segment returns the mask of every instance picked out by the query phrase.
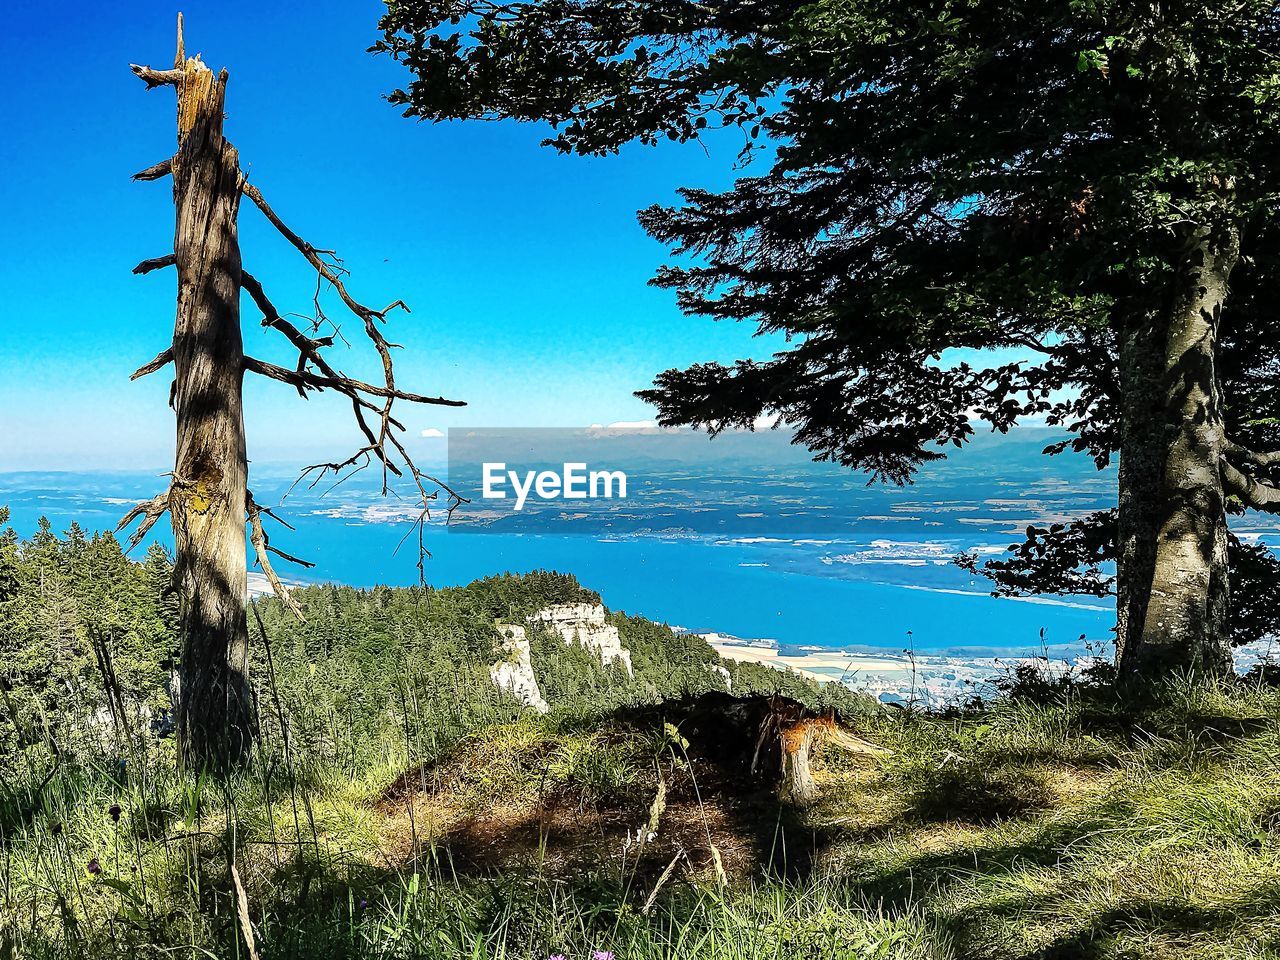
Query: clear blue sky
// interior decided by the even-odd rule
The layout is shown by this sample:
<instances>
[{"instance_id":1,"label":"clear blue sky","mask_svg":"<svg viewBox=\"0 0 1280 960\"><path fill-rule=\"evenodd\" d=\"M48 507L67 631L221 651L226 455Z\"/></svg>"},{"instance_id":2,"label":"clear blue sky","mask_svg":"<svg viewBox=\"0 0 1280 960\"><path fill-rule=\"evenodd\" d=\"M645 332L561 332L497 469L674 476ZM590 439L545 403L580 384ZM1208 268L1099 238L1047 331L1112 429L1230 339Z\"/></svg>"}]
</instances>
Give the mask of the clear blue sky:
<instances>
[{"instance_id":1,"label":"clear blue sky","mask_svg":"<svg viewBox=\"0 0 1280 960\"><path fill-rule=\"evenodd\" d=\"M645 286L667 252L639 230L634 211L654 201L672 201L677 185L725 186L733 175L735 143L629 149L616 158L566 158L540 146L542 128L506 123L427 125L403 119L381 96L404 78L397 64L368 54L382 6L375 0L321 0L305 3L193 2L44 3L8 0L0 47L0 276L3 292L0 350L0 469L166 466L173 441L165 372L131 384L127 374L168 344L172 332L174 276L169 270L138 279L129 272L138 261L171 251L172 215L168 181L134 185L129 176L172 153L175 133L172 91L146 91L128 63L171 64L176 11L186 15L187 52L230 71L226 129L252 179L287 222L318 247L336 247L351 270L350 290L377 306L402 296L414 312L393 317L391 338L403 344L397 381L406 388L467 399L467 410L418 409L405 417L415 439L423 429L456 426L568 426L650 418L653 412L630 395L663 368L772 352L751 331L680 316L671 294ZM286 387L249 377L246 404L251 458L261 462L343 453L356 441L345 402L319 396L305 403ZM247 203L241 213L242 257L282 311L307 311L315 275ZM291 356L278 334L263 332L246 298L243 323L248 352L286 363ZM339 365L353 373L375 373L371 352L355 337Z\"/></svg>"}]
</instances>

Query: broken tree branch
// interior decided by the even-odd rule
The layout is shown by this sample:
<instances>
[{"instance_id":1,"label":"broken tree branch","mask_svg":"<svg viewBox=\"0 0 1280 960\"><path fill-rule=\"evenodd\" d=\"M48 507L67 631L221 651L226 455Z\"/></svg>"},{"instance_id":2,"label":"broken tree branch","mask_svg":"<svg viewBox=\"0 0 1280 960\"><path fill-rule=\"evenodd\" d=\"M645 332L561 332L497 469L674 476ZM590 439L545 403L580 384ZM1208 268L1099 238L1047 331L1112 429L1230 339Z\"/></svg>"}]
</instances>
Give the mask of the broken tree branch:
<instances>
[{"instance_id":1,"label":"broken tree branch","mask_svg":"<svg viewBox=\"0 0 1280 960\"><path fill-rule=\"evenodd\" d=\"M130 377L131 381L137 380L161 369L174 359L172 347L162 351L152 360L138 368Z\"/></svg>"},{"instance_id":2,"label":"broken tree branch","mask_svg":"<svg viewBox=\"0 0 1280 960\"><path fill-rule=\"evenodd\" d=\"M305 618L299 605L276 573L270 561L270 554L274 553L282 558L306 568L312 568L314 564L285 553L271 546L262 521L263 514L279 520L271 511L258 505L250 492L246 491L246 510L250 528L250 540L254 548L258 565L270 584L274 593L282 602L300 621L305 622Z\"/></svg>"},{"instance_id":3,"label":"broken tree branch","mask_svg":"<svg viewBox=\"0 0 1280 960\"><path fill-rule=\"evenodd\" d=\"M262 325L280 331L299 351L299 370L303 370L309 361L324 375L337 379L342 377L320 354L320 349L332 345L333 337L315 338L306 336L293 324L284 318L266 295L261 283L249 273L242 271L242 286L250 295L263 314ZM365 408L381 416L381 409L357 396L351 396L354 415L358 426L370 444L366 450L373 450L387 470L397 476L402 476L401 470L385 456L385 452L364 416ZM306 397L306 388L302 385L296 385L300 396ZM393 417L392 426L404 429Z\"/></svg>"},{"instance_id":4,"label":"broken tree branch","mask_svg":"<svg viewBox=\"0 0 1280 960\"><path fill-rule=\"evenodd\" d=\"M181 69L175 69L157 70L146 65L130 64L131 71L143 81L149 89L165 85L180 86L185 72Z\"/></svg>"},{"instance_id":5,"label":"broken tree branch","mask_svg":"<svg viewBox=\"0 0 1280 960\"><path fill-rule=\"evenodd\" d=\"M134 181L150 181L159 179L172 174L173 158L168 158L135 174L130 178Z\"/></svg>"},{"instance_id":6,"label":"broken tree branch","mask_svg":"<svg viewBox=\"0 0 1280 960\"><path fill-rule=\"evenodd\" d=\"M175 266L177 261L176 254L171 253L160 257L144 260L132 269L132 273L136 275L144 275L155 270Z\"/></svg>"},{"instance_id":7,"label":"broken tree branch","mask_svg":"<svg viewBox=\"0 0 1280 960\"><path fill-rule=\"evenodd\" d=\"M330 283L337 292L345 305L363 322L366 334L378 353L383 367L385 388L388 392L380 414L380 426L374 446L383 449L391 431L391 411L395 396L394 368L390 351L392 346L378 328L378 322L385 322L386 313L398 306L408 312L408 306L398 299L381 311L376 311L356 301L347 290L340 276L341 268L325 261L322 251L303 239L284 223L253 184L245 183L242 192L255 203L266 217L317 271L318 277ZM384 493L387 488L387 473L384 468L383 483ZM460 401L448 405L463 405ZM382 457L385 466L388 459Z\"/></svg>"},{"instance_id":8,"label":"broken tree branch","mask_svg":"<svg viewBox=\"0 0 1280 960\"><path fill-rule=\"evenodd\" d=\"M321 356L320 350L332 345L333 339L308 337L283 318L265 294L260 283L250 275L242 274L242 284L263 313L263 325L280 330L299 352L297 368L292 370L252 358L245 359L245 369L292 385L304 395L306 389L331 389L348 396L367 444L344 461L311 465L302 472L294 486L310 477L312 488L331 472L339 483L376 460L381 464L383 494L389 491L389 476L408 473L416 488L420 513L408 535L417 529L419 550L418 570L425 580L424 559L429 556L424 543L424 526L440 489L449 495L448 513L467 501L441 481L420 471L396 432L404 433L404 426L391 414L396 400L442 406L464 406L466 402L409 393L396 388L391 349L395 346L384 337L379 327L393 309L410 309L398 298L380 311L356 301L342 281L347 272L333 251L314 247L284 223L253 184L244 181L241 190L317 272L317 287L314 299L317 313L316 326L325 320L319 299L323 283L331 285L347 308L363 323L365 332L382 362L384 385L380 387L353 379L332 368ZM366 410L377 414L379 422L376 432L363 415ZM383 402L375 407L366 397L376 397ZM314 366L320 373L310 372L308 365Z\"/></svg>"},{"instance_id":9,"label":"broken tree branch","mask_svg":"<svg viewBox=\"0 0 1280 960\"><path fill-rule=\"evenodd\" d=\"M391 390L344 376L334 377L318 375L307 371L290 370L246 355L244 365L247 371L271 378L292 385L305 385L317 390L332 389L345 393L352 390L387 399L396 399L422 404L452 406L464 406L465 402L445 399L441 397L428 397L397 390Z\"/></svg>"},{"instance_id":10,"label":"broken tree branch","mask_svg":"<svg viewBox=\"0 0 1280 960\"><path fill-rule=\"evenodd\" d=\"M126 553L135 548L170 507L171 491L167 489L162 493L133 507L121 520L115 529L117 533L124 530L136 519L141 516L143 518L137 529L130 535Z\"/></svg>"}]
</instances>

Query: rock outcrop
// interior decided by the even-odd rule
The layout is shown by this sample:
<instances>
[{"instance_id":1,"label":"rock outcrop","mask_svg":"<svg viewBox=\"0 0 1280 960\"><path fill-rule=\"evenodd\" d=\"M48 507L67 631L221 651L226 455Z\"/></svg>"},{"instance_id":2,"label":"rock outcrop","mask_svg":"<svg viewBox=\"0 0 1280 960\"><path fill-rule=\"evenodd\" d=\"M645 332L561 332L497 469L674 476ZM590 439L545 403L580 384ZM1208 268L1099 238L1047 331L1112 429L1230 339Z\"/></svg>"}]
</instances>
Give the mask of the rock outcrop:
<instances>
[{"instance_id":1,"label":"rock outcrop","mask_svg":"<svg viewBox=\"0 0 1280 960\"><path fill-rule=\"evenodd\" d=\"M596 653L605 666L620 662L629 675L633 675L630 652L622 646L618 629L607 623L604 606L596 604L563 604L549 607L538 612L530 618L530 624L544 624L559 635L567 645L577 644Z\"/></svg>"},{"instance_id":2,"label":"rock outcrop","mask_svg":"<svg viewBox=\"0 0 1280 960\"><path fill-rule=\"evenodd\" d=\"M504 637L502 649L504 658L490 666L490 675L496 687L510 693L524 705L540 713L548 713L549 707L542 695L532 668L530 644L524 627L498 623L497 628Z\"/></svg>"}]
</instances>

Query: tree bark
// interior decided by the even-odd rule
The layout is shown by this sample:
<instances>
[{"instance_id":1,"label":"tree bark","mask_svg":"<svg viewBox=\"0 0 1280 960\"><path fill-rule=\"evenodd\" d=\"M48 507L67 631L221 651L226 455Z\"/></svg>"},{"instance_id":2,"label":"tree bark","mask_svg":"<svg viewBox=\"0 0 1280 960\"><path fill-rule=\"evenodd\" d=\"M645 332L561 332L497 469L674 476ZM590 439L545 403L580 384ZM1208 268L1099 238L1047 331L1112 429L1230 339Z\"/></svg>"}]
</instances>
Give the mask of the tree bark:
<instances>
[{"instance_id":1,"label":"tree bark","mask_svg":"<svg viewBox=\"0 0 1280 960\"><path fill-rule=\"evenodd\" d=\"M199 59L180 60L178 90L178 150L172 164L176 224L174 249L178 276L178 296L173 347L177 444L170 507L176 550L175 574L180 590L183 646L177 724L182 763L189 769L227 769L243 762L251 746L251 694L247 676L246 555L245 525L247 465L242 407L243 351L239 313L241 265L236 226L242 181L236 151L221 134L226 71L216 77Z\"/></svg>"},{"instance_id":2,"label":"tree bark","mask_svg":"<svg viewBox=\"0 0 1280 960\"><path fill-rule=\"evenodd\" d=\"M1216 362L1219 318L1227 295L1229 277L1239 255L1239 231L1232 227L1214 231L1204 229L1194 236L1170 310L1162 355L1163 455L1155 514L1158 521L1150 557L1150 592L1139 628L1132 610L1139 601L1133 578L1146 560L1141 544L1135 547L1135 566L1128 572L1127 621L1118 654L1120 667L1150 677L1178 668L1220 673L1231 668L1226 627L1229 591L1225 505L1220 465L1225 443ZM1129 534L1134 534L1151 511L1131 504ZM1122 519L1122 557L1126 530ZM1151 466L1143 462L1139 474Z\"/></svg>"},{"instance_id":3,"label":"tree bark","mask_svg":"<svg viewBox=\"0 0 1280 960\"><path fill-rule=\"evenodd\" d=\"M1118 518L1116 584L1117 617L1116 624L1116 655L1118 664L1127 664L1142 635L1154 571L1157 535L1160 523L1159 498L1168 442L1163 429L1164 414L1160 387L1163 371L1161 351L1151 348L1156 339L1154 318L1148 317L1120 334L1121 419L1118 482Z\"/></svg>"}]
</instances>

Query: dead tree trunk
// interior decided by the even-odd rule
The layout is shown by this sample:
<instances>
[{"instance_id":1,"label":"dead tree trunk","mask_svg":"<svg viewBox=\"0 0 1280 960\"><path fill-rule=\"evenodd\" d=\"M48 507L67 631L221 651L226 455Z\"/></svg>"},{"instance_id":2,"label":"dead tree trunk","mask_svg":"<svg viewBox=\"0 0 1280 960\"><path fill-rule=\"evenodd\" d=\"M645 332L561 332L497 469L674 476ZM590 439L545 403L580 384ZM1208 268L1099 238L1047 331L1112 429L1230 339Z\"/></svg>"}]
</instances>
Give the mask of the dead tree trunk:
<instances>
[{"instance_id":1,"label":"dead tree trunk","mask_svg":"<svg viewBox=\"0 0 1280 960\"><path fill-rule=\"evenodd\" d=\"M246 449L242 404L244 357L240 321L241 260L237 237L237 218L242 186L237 151L222 135L226 70L216 76L198 58L184 58L180 23L177 55L173 71L134 70L150 86L171 85L177 88L178 149L172 159L139 175L146 180L167 173L172 177L175 217L173 265L177 267L178 295L172 347L162 358L175 364L171 402L176 414L176 453L171 486L165 499L175 537L175 581L181 601L182 650L176 723L182 762L191 769L228 769L244 761L252 741L252 698L247 676L248 642L246 614L247 568L245 517L248 506ZM168 265L169 257L142 263L137 273Z\"/></svg>"},{"instance_id":2,"label":"dead tree trunk","mask_svg":"<svg viewBox=\"0 0 1280 960\"><path fill-rule=\"evenodd\" d=\"M302 613L272 568L270 553L303 563L271 546L262 519L276 515L255 503L248 490L242 387L246 370L288 384L304 396L327 389L346 396L367 443L345 461L316 464L303 473L320 476L377 463L382 467L384 493L390 476L409 477L421 502L420 525L439 489L453 492L418 470L397 434L405 429L392 413L395 400L455 406L462 402L407 393L396 388L390 348L379 327L399 301L379 312L354 301L343 284L344 268L333 253L316 249L287 227L240 171L236 149L222 136L226 70L216 75L198 58L184 57L181 14L174 69L158 70L134 64L133 71L151 88L169 86L177 91L178 148L174 156L134 176L142 181L172 176L176 223L173 253L140 263L135 274L176 266L178 287L172 345L135 373L134 379L175 364L171 400L176 416L176 454L170 489L130 511L119 527L143 518L130 543L136 545L167 510L171 517L175 540L175 584L181 599L182 652L176 713L181 763L191 770L226 770L244 763L251 749L253 696L248 677L246 520L258 564L284 603ZM321 355L335 337L317 335L325 321L317 292L314 331L306 335L275 309L258 281L242 271L236 223L242 196L248 196L360 320L383 363L384 386L369 384L342 375ZM297 366L290 369L244 356L239 305L242 286L263 313L262 325L280 331L298 353Z\"/></svg>"},{"instance_id":3,"label":"dead tree trunk","mask_svg":"<svg viewBox=\"0 0 1280 960\"><path fill-rule=\"evenodd\" d=\"M248 640L246 614L247 566L245 531L247 468L242 402L243 358L239 303L241 265L237 234L240 176L236 151L221 135L226 71L217 77L197 59L175 65L183 71L178 102L179 143L172 170L176 222L174 246L178 279L178 302L173 343L177 440L170 510L175 539L175 568L182 602L181 627L184 639L177 727L186 763L193 768L234 766L244 758L251 744L251 696L247 675Z\"/></svg>"}]
</instances>

